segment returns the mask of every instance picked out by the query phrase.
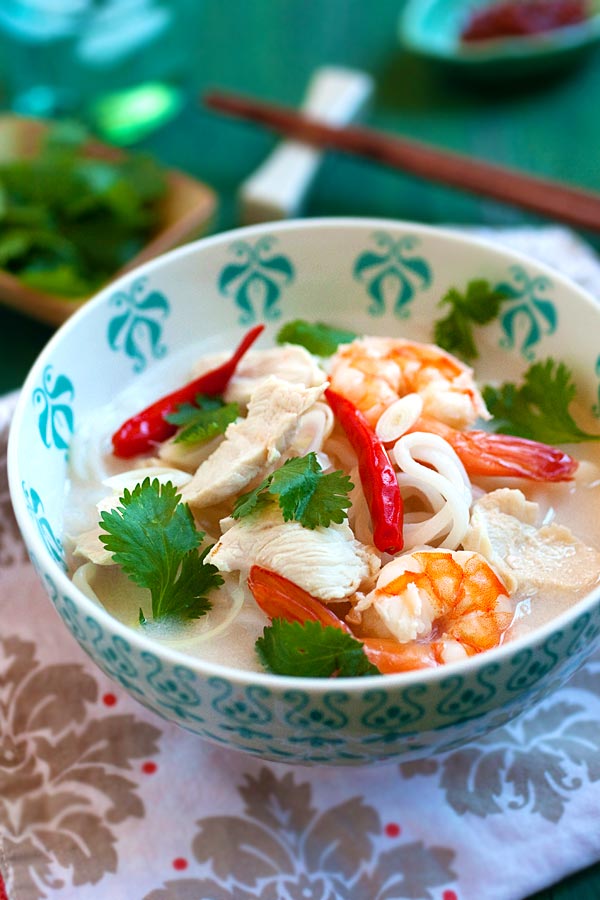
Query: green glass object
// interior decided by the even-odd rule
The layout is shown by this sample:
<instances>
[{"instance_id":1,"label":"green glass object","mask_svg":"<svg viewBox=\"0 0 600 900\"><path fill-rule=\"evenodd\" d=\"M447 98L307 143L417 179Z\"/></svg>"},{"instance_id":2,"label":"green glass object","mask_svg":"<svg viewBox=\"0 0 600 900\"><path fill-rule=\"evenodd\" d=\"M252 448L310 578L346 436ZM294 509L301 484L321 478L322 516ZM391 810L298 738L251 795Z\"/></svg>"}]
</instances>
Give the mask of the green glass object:
<instances>
[{"instance_id":1,"label":"green glass object","mask_svg":"<svg viewBox=\"0 0 600 900\"><path fill-rule=\"evenodd\" d=\"M51 0L1 0L0 5L0 54L8 105L21 114L48 117L76 116L97 125L104 137L126 144L142 138L179 112L189 76L194 45L195 0Z\"/></svg>"},{"instance_id":2,"label":"green glass object","mask_svg":"<svg viewBox=\"0 0 600 900\"><path fill-rule=\"evenodd\" d=\"M95 131L108 141L121 145L129 145L141 140L155 129L168 121L181 110L184 100L182 89L167 83L151 81L132 88L103 95L89 106L88 116Z\"/></svg>"}]
</instances>

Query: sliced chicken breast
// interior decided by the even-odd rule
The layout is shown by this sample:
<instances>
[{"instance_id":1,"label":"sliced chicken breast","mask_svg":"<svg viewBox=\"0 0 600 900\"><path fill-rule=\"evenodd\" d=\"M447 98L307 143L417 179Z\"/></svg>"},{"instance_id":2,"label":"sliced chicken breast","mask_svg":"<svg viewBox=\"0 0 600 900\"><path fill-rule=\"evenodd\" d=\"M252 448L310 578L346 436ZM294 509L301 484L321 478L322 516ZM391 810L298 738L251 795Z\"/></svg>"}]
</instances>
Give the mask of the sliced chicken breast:
<instances>
[{"instance_id":1,"label":"sliced chicken breast","mask_svg":"<svg viewBox=\"0 0 600 900\"><path fill-rule=\"evenodd\" d=\"M213 563L222 572L240 571L245 578L253 564L259 565L278 573L324 602L339 601L354 594L358 589L370 589L380 568L380 559L374 550L358 542L347 524L335 524L310 530L295 522L284 522L279 507L274 508L238 521L231 519L223 520L224 534L207 556L207 561Z\"/></svg>"},{"instance_id":2,"label":"sliced chicken breast","mask_svg":"<svg viewBox=\"0 0 600 900\"><path fill-rule=\"evenodd\" d=\"M224 395L225 402L237 402L245 406L256 389L270 376L275 376L284 381L296 384L301 383L308 387L318 386L326 380L326 374L312 355L303 346L288 344L263 350L250 350L242 359L228 385ZM194 368L192 377L197 377L222 363L229 357L227 353L203 357Z\"/></svg>"},{"instance_id":3,"label":"sliced chicken breast","mask_svg":"<svg viewBox=\"0 0 600 900\"><path fill-rule=\"evenodd\" d=\"M203 508L223 501L240 493L258 476L279 460L292 443L298 429L300 417L320 398L327 384L323 383L316 387L307 388L302 384L292 384L274 376L269 376L259 386L250 399L247 418L228 426L224 440L210 456L200 465L192 479L183 489L181 498L193 508Z\"/></svg>"},{"instance_id":4,"label":"sliced chicken breast","mask_svg":"<svg viewBox=\"0 0 600 900\"><path fill-rule=\"evenodd\" d=\"M566 527L554 524L537 527L538 505L527 500L521 491L507 488L503 488L485 495L473 505L469 528L463 542L463 548L481 553L494 567L512 594L518 591L523 594L555 588L566 591L577 591L592 587L600 578L600 553L579 540Z\"/></svg>"}]
</instances>

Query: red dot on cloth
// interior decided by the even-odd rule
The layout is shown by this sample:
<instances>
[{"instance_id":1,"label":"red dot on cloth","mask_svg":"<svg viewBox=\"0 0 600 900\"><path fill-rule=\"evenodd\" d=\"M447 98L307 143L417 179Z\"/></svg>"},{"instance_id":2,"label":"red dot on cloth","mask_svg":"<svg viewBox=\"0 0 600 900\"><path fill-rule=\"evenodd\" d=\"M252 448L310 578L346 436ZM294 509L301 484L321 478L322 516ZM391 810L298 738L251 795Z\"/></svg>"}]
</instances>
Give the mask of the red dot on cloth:
<instances>
[{"instance_id":1,"label":"red dot on cloth","mask_svg":"<svg viewBox=\"0 0 600 900\"><path fill-rule=\"evenodd\" d=\"M187 869L188 863L185 858L177 857L179 858L174 859L172 864L174 869L179 871Z\"/></svg>"},{"instance_id":2,"label":"red dot on cloth","mask_svg":"<svg viewBox=\"0 0 600 900\"><path fill-rule=\"evenodd\" d=\"M102 698L102 702L107 706L114 706L117 702L117 698L115 694L111 693L105 693Z\"/></svg>"},{"instance_id":3,"label":"red dot on cloth","mask_svg":"<svg viewBox=\"0 0 600 900\"><path fill-rule=\"evenodd\" d=\"M393 838L398 837L401 831L400 826L396 823L390 823L385 826L385 834L389 837Z\"/></svg>"},{"instance_id":4,"label":"red dot on cloth","mask_svg":"<svg viewBox=\"0 0 600 900\"><path fill-rule=\"evenodd\" d=\"M151 761L148 761L143 764L141 768L143 773L148 775L153 774L157 771L157 764Z\"/></svg>"},{"instance_id":5,"label":"red dot on cloth","mask_svg":"<svg viewBox=\"0 0 600 900\"><path fill-rule=\"evenodd\" d=\"M445 890L442 896L442 900L458 900L457 894L456 894L454 890Z\"/></svg>"},{"instance_id":6,"label":"red dot on cloth","mask_svg":"<svg viewBox=\"0 0 600 900\"><path fill-rule=\"evenodd\" d=\"M0 900L9 900L8 895L4 881L1 872L0 874Z\"/></svg>"}]
</instances>

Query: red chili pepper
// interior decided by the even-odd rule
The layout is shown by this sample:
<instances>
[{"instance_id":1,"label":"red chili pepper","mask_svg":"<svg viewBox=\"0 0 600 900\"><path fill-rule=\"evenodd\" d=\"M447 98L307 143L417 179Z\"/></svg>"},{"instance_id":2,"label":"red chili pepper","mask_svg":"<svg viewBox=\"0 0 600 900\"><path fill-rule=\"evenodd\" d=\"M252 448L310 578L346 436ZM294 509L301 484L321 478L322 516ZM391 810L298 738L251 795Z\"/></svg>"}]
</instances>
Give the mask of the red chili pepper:
<instances>
[{"instance_id":1,"label":"red chili pepper","mask_svg":"<svg viewBox=\"0 0 600 900\"><path fill-rule=\"evenodd\" d=\"M217 396L224 392L241 359L266 327L262 324L254 327L247 333L229 360L172 393L163 397L125 422L112 436L113 454L121 458L130 458L151 451L154 445L166 440L175 433L177 427L165 420L165 416L171 414L183 403L193 403L198 394Z\"/></svg>"},{"instance_id":2,"label":"red chili pepper","mask_svg":"<svg viewBox=\"0 0 600 900\"><path fill-rule=\"evenodd\" d=\"M357 454L360 478L371 516L374 544L382 552L397 553L403 549L403 504L395 472L381 442L363 415L349 400L328 388L324 395Z\"/></svg>"}]
</instances>

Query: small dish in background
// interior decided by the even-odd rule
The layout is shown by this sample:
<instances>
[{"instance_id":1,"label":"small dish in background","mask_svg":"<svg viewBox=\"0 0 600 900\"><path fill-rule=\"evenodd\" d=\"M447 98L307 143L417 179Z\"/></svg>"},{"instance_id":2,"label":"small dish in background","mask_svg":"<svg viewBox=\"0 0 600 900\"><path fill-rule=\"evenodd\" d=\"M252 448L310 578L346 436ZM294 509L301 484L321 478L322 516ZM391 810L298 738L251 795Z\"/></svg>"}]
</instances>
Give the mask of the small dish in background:
<instances>
[{"instance_id":1,"label":"small dish in background","mask_svg":"<svg viewBox=\"0 0 600 900\"><path fill-rule=\"evenodd\" d=\"M115 278L164 252L201 235L206 229L216 207L216 196L213 190L201 182L177 170L165 170L167 189L164 197L160 202L160 227L146 244L127 263L114 273ZM47 324L59 325L88 300L90 296L68 297L33 288L14 275L0 269L0 302ZM11 160L33 158L39 151L41 145L51 125L41 120L6 115L0 117L0 164ZM123 158L123 151L99 142L91 142L86 145L85 154L92 158L114 161Z\"/></svg>"},{"instance_id":2,"label":"small dish in background","mask_svg":"<svg viewBox=\"0 0 600 900\"><path fill-rule=\"evenodd\" d=\"M469 42L461 42L461 34L472 12L490 4L491 0L408 0L400 18L399 33L401 44L414 53L453 68L461 73L486 80L500 79L507 81L530 75L539 75L565 67L579 61L600 39L600 1L594 0L590 3L591 12L586 21L527 36L509 37Z\"/></svg>"}]
</instances>

